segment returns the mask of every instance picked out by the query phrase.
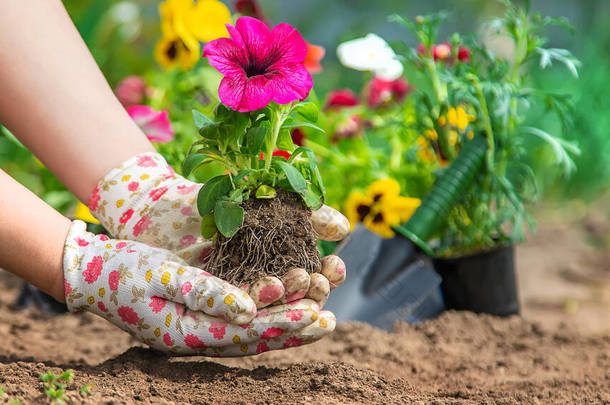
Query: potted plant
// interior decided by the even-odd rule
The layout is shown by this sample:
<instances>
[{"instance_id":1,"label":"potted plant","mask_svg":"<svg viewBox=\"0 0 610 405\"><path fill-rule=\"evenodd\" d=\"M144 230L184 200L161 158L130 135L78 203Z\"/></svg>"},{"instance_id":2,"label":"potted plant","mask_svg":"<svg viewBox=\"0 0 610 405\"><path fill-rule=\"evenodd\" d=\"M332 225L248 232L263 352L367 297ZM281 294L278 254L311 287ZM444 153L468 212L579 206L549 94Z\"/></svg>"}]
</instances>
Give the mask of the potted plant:
<instances>
[{"instance_id":1,"label":"potted plant","mask_svg":"<svg viewBox=\"0 0 610 405\"><path fill-rule=\"evenodd\" d=\"M534 226L525 204L537 198L535 173L527 161L526 142L533 136L549 144L555 156L555 163L567 176L575 169L570 154L580 153L576 146L558 136L526 124L526 112L535 105L545 105L547 111L555 114L564 131L570 130L570 98L551 89L534 88L528 79L531 69L537 65L545 69L554 61L562 63L576 76L579 63L566 49L543 48L547 41L541 32L550 25L568 26L564 19L545 17L530 13L528 1L523 9L505 0L506 12L503 18L494 19L487 27L487 35L500 36L515 48L513 54L506 59L473 39L467 46L459 34L454 34L448 42L438 43L438 27L446 17L445 13L417 17L412 22L395 15L391 18L415 33L420 44L416 50L406 55L407 63L429 80L431 92L422 91L415 95L418 101L417 123L423 136L420 142L423 158L430 156L449 165L436 171L436 182L410 220L395 230L409 238L434 257L435 267L443 278L442 288L447 307L503 315L519 313L514 267L514 244L524 240L524 228Z\"/></svg>"}]
</instances>

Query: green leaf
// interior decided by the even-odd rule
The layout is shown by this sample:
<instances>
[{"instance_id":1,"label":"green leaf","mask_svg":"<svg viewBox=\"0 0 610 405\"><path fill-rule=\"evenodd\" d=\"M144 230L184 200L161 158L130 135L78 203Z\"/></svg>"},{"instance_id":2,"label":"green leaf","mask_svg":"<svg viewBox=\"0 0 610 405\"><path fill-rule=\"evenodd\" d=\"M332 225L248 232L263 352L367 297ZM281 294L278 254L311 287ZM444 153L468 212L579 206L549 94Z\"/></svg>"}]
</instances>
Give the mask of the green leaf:
<instances>
[{"instance_id":1,"label":"green leaf","mask_svg":"<svg viewBox=\"0 0 610 405\"><path fill-rule=\"evenodd\" d=\"M288 181L295 192L300 193L304 192L307 188L307 183L301 172L297 170L294 166L284 161L278 161L280 160L274 162L284 173Z\"/></svg>"},{"instance_id":2,"label":"green leaf","mask_svg":"<svg viewBox=\"0 0 610 405\"><path fill-rule=\"evenodd\" d=\"M266 185L261 185L257 190L255 196L259 199L270 199L275 198L277 194L275 189L273 187Z\"/></svg>"},{"instance_id":3,"label":"green leaf","mask_svg":"<svg viewBox=\"0 0 610 405\"><path fill-rule=\"evenodd\" d=\"M317 166L317 161L316 157L314 153L311 149L304 147L299 147L294 151L289 160L289 164L300 154L306 154L311 172L313 173L316 185L317 185L323 196L326 192L320 172Z\"/></svg>"},{"instance_id":4,"label":"green leaf","mask_svg":"<svg viewBox=\"0 0 610 405\"><path fill-rule=\"evenodd\" d=\"M221 234L228 238L232 237L239 229L243 223L244 217L244 211L242 207L231 201L225 200L221 200L216 202L214 209L214 215L216 226Z\"/></svg>"},{"instance_id":5,"label":"green leaf","mask_svg":"<svg viewBox=\"0 0 610 405\"><path fill-rule=\"evenodd\" d=\"M242 171L235 176L233 178L233 182L236 183L250 174L253 170L249 169L247 169Z\"/></svg>"},{"instance_id":6,"label":"green leaf","mask_svg":"<svg viewBox=\"0 0 610 405\"><path fill-rule=\"evenodd\" d=\"M326 133L323 129L315 125L308 122L293 122L291 123L286 123L282 125L282 129L287 129L301 127L308 127L313 129L322 133Z\"/></svg>"},{"instance_id":7,"label":"green leaf","mask_svg":"<svg viewBox=\"0 0 610 405\"><path fill-rule=\"evenodd\" d=\"M291 133L291 131L286 129L281 129L276 144L276 148L288 151L292 151L294 148L294 144L292 140Z\"/></svg>"},{"instance_id":8,"label":"green leaf","mask_svg":"<svg viewBox=\"0 0 610 405\"><path fill-rule=\"evenodd\" d=\"M199 213L202 217L210 213L214 208L218 200L222 197L227 195L232 188L232 184L229 175L221 175L212 178L202 186L198 194L197 205Z\"/></svg>"},{"instance_id":9,"label":"green leaf","mask_svg":"<svg viewBox=\"0 0 610 405\"><path fill-rule=\"evenodd\" d=\"M314 185L308 184L305 192L300 193L305 203L310 209L315 210L319 209L323 205L323 200L321 191Z\"/></svg>"},{"instance_id":10,"label":"green leaf","mask_svg":"<svg viewBox=\"0 0 610 405\"><path fill-rule=\"evenodd\" d=\"M307 120L311 122L317 122L318 118L318 109L317 105L311 102L303 102L296 105L293 109L293 111L300 115Z\"/></svg>"},{"instance_id":11,"label":"green leaf","mask_svg":"<svg viewBox=\"0 0 610 405\"><path fill-rule=\"evenodd\" d=\"M246 147L247 153L252 155L256 155L264 151L265 147L265 139L268 132L268 128L262 127L251 127L246 134Z\"/></svg>"},{"instance_id":12,"label":"green leaf","mask_svg":"<svg viewBox=\"0 0 610 405\"><path fill-rule=\"evenodd\" d=\"M211 239L218 231L215 223L214 214L210 213L201 217L201 235L207 239Z\"/></svg>"},{"instance_id":13,"label":"green leaf","mask_svg":"<svg viewBox=\"0 0 610 405\"><path fill-rule=\"evenodd\" d=\"M198 129L200 129L214 124L214 121L198 111L194 109L192 111L194 122Z\"/></svg>"},{"instance_id":14,"label":"green leaf","mask_svg":"<svg viewBox=\"0 0 610 405\"><path fill-rule=\"evenodd\" d=\"M228 198L232 201L240 205L243 201L242 194L244 190L245 186L244 187L238 188L235 189L231 191Z\"/></svg>"},{"instance_id":15,"label":"green leaf","mask_svg":"<svg viewBox=\"0 0 610 405\"><path fill-rule=\"evenodd\" d=\"M212 160L208 155L196 153L198 154L194 154L188 155L182 164L182 172L184 176L188 176L191 172L201 165Z\"/></svg>"}]
</instances>

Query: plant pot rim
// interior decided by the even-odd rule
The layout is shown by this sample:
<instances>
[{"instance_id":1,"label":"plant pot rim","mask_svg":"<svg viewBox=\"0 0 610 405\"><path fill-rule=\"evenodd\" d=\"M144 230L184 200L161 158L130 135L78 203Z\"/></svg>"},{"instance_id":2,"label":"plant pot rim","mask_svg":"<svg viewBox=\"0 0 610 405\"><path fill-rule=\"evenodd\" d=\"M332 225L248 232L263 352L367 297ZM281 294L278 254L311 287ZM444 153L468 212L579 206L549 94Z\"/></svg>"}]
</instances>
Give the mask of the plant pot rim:
<instances>
[{"instance_id":1,"label":"plant pot rim","mask_svg":"<svg viewBox=\"0 0 610 405\"><path fill-rule=\"evenodd\" d=\"M495 246L490 248L469 253L464 255L460 255L445 257L432 257L432 261L454 262L455 261L468 259L476 257L490 255L503 250L514 249L517 243L508 243Z\"/></svg>"}]
</instances>

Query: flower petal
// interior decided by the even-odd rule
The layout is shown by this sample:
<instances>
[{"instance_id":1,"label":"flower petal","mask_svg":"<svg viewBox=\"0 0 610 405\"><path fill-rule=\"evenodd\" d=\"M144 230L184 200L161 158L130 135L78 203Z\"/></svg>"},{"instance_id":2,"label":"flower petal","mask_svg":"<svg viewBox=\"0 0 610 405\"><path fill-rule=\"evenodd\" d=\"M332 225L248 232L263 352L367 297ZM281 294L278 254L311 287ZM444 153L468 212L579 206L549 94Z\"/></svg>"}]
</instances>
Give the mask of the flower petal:
<instances>
[{"instance_id":1,"label":"flower petal","mask_svg":"<svg viewBox=\"0 0 610 405\"><path fill-rule=\"evenodd\" d=\"M280 104L287 104L296 100L301 100L307 97L313 85L313 81L311 75L302 64L297 64L285 65L275 64L274 69L278 74L272 76L269 84L272 90L272 100Z\"/></svg>"},{"instance_id":2,"label":"flower petal","mask_svg":"<svg viewBox=\"0 0 610 405\"><path fill-rule=\"evenodd\" d=\"M203 53L203 57L207 57L209 63L225 76L239 75L245 77L245 73L242 67L247 65L247 56L243 49L232 39L224 38L219 38L206 44Z\"/></svg>"},{"instance_id":3,"label":"flower petal","mask_svg":"<svg viewBox=\"0 0 610 405\"><path fill-rule=\"evenodd\" d=\"M307 55L307 45L298 31L285 22L274 27L270 33L269 56L280 59L284 63L288 63L303 62Z\"/></svg>"},{"instance_id":4,"label":"flower petal","mask_svg":"<svg viewBox=\"0 0 610 405\"><path fill-rule=\"evenodd\" d=\"M235 24L235 28L241 35L250 59L256 61L261 61L265 59L269 51L270 35L268 27L262 22L254 18L245 16L239 18ZM230 29L231 36L233 34Z\"/></svg>"},{"instance_id":5,"label":"flower petal","mask_svg":"<svg viewBox=\"0 0 610 405\"><path fill-rule=\"evenodd\" d=\"M236 111L243 112L251 111L265 107L271 100L271 93L268 79L263 76L258 76L248 79L244 76L240 77L231 77L227 76L220 82L219 93L220 99L222 103Z\"/></svg>"}]
</instances>

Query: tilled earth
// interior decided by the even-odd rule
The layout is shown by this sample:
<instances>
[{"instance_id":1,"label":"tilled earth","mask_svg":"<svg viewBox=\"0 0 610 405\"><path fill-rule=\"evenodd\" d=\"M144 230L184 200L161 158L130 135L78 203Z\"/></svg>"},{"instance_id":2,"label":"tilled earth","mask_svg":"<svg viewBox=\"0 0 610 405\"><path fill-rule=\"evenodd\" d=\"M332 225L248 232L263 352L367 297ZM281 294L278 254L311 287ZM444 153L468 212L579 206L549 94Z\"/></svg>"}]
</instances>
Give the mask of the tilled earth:
<instances>
[{"instance_id":1,"label":"tilled earth","mask_svg":"<svg viewBox=\"0 0 610 405\"><path fill-rule=\"evenodd\" d=\"M524 317L498 318L464 312L447 312L437 319L416 325L397 324L392 334L357 322L340 324L333 335L313 345L241 359L169 358L141 346L128 335L100 318L87 314L47 317L35 310L15 311L10 307L18 292L19 282L6 273L0 273L0 337L0 386L6 391L0 398L0 402L9 403L15 399L34 404L47 402L38 376L50 369L57 373L71 367L75 372L74 381L66 387L68 395L75 403L158 404L208 403L213 404L393 404L416 403L457 404L558 404L610 404L610 256L603 250L589 247L590 226L551 224L543 226L529 242L519 247L517 256ZM81 396L78 388L87 383L92 383L91 396Z\"/></svg>"}]
</instances>

